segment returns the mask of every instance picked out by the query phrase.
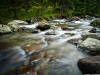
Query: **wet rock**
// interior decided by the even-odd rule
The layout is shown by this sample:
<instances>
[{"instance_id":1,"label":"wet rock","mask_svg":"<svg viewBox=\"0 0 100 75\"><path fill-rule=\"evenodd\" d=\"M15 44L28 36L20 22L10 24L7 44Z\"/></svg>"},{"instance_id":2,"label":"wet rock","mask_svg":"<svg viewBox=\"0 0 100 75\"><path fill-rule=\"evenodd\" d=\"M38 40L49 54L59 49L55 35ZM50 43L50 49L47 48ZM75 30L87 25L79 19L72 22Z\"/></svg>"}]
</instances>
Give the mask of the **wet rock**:
<instances>
[{"instance_id":1,"label":"wet rock","mask_svg":"<svg viewBox=\"0 0 100 75\"><path fill-rule=\"evenodd\" d=\"M12 44L8 42L0 42L0 50L8 49L8 48L12 47Z\"/></svg>"},{"instance_id":2,"label":"wet rock","mask_svg":"<svg viewBox=\"0 0 100 75\"><path fill-rule=\"evenodd\" d=\"M66 30L75 30L75 28L73 27L64 27L61 29Z\"/></svg>"},{"instance_id":3,"label":"wet rock","mask_svg":"<svg viewBox=\"0 0 100 75\"><path fill-rule=\"evenodd\" d=\"M37 45L41 44L41 42L36 42L33 44Z\"/></svg>"},{"instance_id":4,"label":"wet rock","mask_svg":"<svg viewBox=\"0 0 100 75\"><path fill-rule=\"evenodd\" d=\"M93 56L97 55L100 55L100 51L99 50L97 51L90 51L86 53Z\"/></svg>"},{"instance_id":5,"label":"wet rock","mask_svg":"<svg viewBox=\"0 0 100 75\"><path fill-rule=\"evenodd\" d=\"M90 52L91 51L100 51L100 40L99 40L92 38L88 38L82 42L78 45L78 47L84 50L86 50Z\"/></svg>"},{"instance_id":6,"label":"wet rock","mask_svg":"<svg viewBox=\"0 0 100 75\"><path fill-rule=\"evenodd\" d=\"M90 17L92 16L88 15L83 16L87 19L92 18Z\"/></svg>"},{"instance_id":7,"label":"wet rock","mask_svg":"<svg viewBox=\"0 0 100 75\"><path fill-rule=\"evenodd\" d=\"M40 31L44 31L50 29L50 25L40 25L40 24L35 28L42 30Z\"/></svg>"},{"instance_id":8,"label":"wet rock","mask_svg":"<svg viewBox=\"0 0 100 75\"><path fill-rule=\"evenodd\" d=\"M80 70L85 74L100 74L100 56L94 56L92 57L88 57L80 59L79 59L77 63Z\"/></svg>"},{"instance_id":9,"label":"wet rock","mask_svg":"<svg viewBox=\"0 0 100 75\"><path fill-rule=\"evenodd\" d=\"M68 27L68 25L66 24L57 24L59 25L55 25L61 27L62 30L75 30L75 28L73 27Z\"/></svg>"},{"instance_id":10,"label":"wet rock","mask_svg":"<svg viewBox=\"0 0 100 75\"><path fill-rule=\"evenodd\" d=\"M20 27L16 24L10 25L12 24L8 25L8 27L9 25L13 33L14 32L20 31Z\"/></svg>"},{"instance_id":11,"label":"wet rock","mask_svg":"<svg viewBox=\"0 0 100 75\"><path fill-rule=\"evenodd\" d=\"M81 19L77 16L73 16L75 17L71 17L70 21L77 21Z\"/></svg>"},{"instance_id":12,"label":"wet rock","mask_svg":"<svg viewBox=\"0 0 100 75\"><path fill-rule=\"evenodd\" d=\"M48 21L46 19L42 19L41 21L40 19L40 23L44 24Z\"/></svg>"},{"instance_id":13,"label":"wet rock","mask_svg":"<svg viewBox=\"0 0 100 75\"><path fill-rule=\"evenodd\" d=\"M29 65L24 65L26 66L22 66L18 71L19 74L22 74L32 71L33 67Z\"/></svg>"},{"instance_id":14,"label":"wet rock","mask_svg":"<svg viewBox=\"0 0 100 75\"><path fill-rule=\"evenodd\" d=\"M29 45L24 46L23 49L26 51L24 52L31 54L29 53L39 52L40 50L39 46L38 48L34 46L29 44Z\"/></svg>"},{"instance_id":15,"label":"wet rock","mask_svg":"<svg viewBox=\"0 0 100 75\"><path fill-rule=\"evenodd\" d=\"M10 22L9 21L8 25L13 25L24 24L29 24L27 22L19 20L14 20Z\"/></svg>"},{"instance_id":16,"label":"wet rock","mask_svg":"<svg viewBox=\"0 0 100 75\"><path fill-rule=\"evenodd\" d=\"M61 27L57 26L51 26L51 29L55 31L56 30L61 30Z\"/></svg>"},{"instance_id":17,"label":"wet rock","mask_svg":"<svg viewBox=\"0 0 100 75\"><path fill-rule=\"evenodd\" d=\"M0 34L8 33L12 33L12 31L10 27L6 25L0 25Z\"/></svg>"},{"instance_id":18,"label":"wet rock","mask_svg":"<svg viewBox=\"0 0 100 75\"><path fill-rule=\"evenodd\" d=\"M57 24L56 26L62 27L60 28L64 30L68 28L68 25L64 24Z\"/></svg>"},{"instance_id":19,"label":"wet rock","mask_svg":"<svg viewBox=\"0 0 100 75\"><path fill-rule=\"evenodd\" d=\"M26 27L20 27L20 31L23 32L21 31L25 32L29 32L31 30Z\"/></svg>"},{"instance_id":20,"label":"wet rock","mask_svg":"<svg viewBox=\"0 0 100 75\"><path fill-rule=\"evenodd\" d=\"M72 36L76 34L73 33L64 33L67 35Z\"/></svg>"},{"instance_id":21,"label":"wet rock","mask_svg":"<svg viewBox=\"0 0 100 75\"><path fill-rule=\"evenodd\" d=\"M54 32L46 32L45 35L56 35L56 32L52 31Z\"/></svg>"},{"instance_id":22,"label":"wet rock","mask_svg":"<svg viewBox=\"0 0 100 75\"><path fill-rule=\"evenodd\" d=\"M41 68L39 68L37 72L37 75L48 75L48 73L44 70Z\"/></svg>"},{"instance_id":23,"label":"wet rock","mask_svg":"<svg viewBox=\"0 0 100 75\"><path fill-rule=\"evenodd\" d=\"M54 53L57 51L53 50L47 50L45 54L54 55Z\"/></svg>"},{"instance_id":24,"label":"wet rock","mask_svg":"<svg viewBox=\"0 0 100 75\"><path fill-rule=\"evenodd\" d=\"M96 19L96 20L91 21L90 25L94 27L99 27L100 29L100 19Z\"/></svg>"},{"instance_id":25,"label":"wet rock","mask_svg":"<svg viewBox=\"0 0 100 75\"><path fill-rule=\"evenodd\" d=\"M66 42L71 43L76 45L81 42L82 42L81 38L73 38L75 39L71 39Z\"/></svg>"},{"instance_id":26,"label":"wet rock","mask_svg":"<svg viewBox=\"0 0 100 75\"><path fill-rule=\"evenodd\" d=\"M37 54L31 54L33 55L29 56L29 61L33 61L37 59L41 58L40 53L35 53Z\"/></svg>"},{"instance_id":27,"label":"wet rock","mask_svg":"<svg viewBox=\"0 0 100 75\"><path fill-rule=\"evenodd\" d=\"M32 27L30 30L31 33L39 33L41 31L35 28L33 29Z\"/></svg>"},{"instance_id":28,"label":"wet rock","mask_svg":"<svg viewBox=\"0 0 100 75\"><path fill-rule=\"evenodd\" d=\"M31 20L26 20L27 23L30 24L32 23Z\"/></svg>"},{"instance_id":29,"label":"wet rock","mask_svg":"<svg viewBox=\"0 0 100 75\"><path fill-rule=\"evenodd\" d=\"M96 33L96 28L93 28L88 32L92 33Z\"/></svg>"},{"instance_id":30,"label":"wet rock","mask_svg":"<svg viewBox=\"0 0 100 75\"><path fill-rule=\"evenodd\" d=\"M84 38L82 39L91 38L99 39L100 41L100 33L91 33L85 32L87 33L82 33L82 35L80 35Z\"/></svg>"}]
</instances>

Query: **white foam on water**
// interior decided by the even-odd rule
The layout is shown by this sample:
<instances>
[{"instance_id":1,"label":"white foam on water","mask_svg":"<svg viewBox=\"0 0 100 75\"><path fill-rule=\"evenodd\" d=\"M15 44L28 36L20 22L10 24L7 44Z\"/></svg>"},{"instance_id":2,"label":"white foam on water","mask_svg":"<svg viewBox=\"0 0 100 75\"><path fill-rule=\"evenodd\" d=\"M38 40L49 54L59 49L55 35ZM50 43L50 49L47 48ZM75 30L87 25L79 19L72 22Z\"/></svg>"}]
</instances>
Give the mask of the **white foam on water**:
<instances>
[{"instance_id":1,"label":"white foam on water","mask_svg":"<svg viewBox=\"0 0 100 75\"><path fill-rule=\"evenodd\" d=\"M66 19L56 19L52 21L61 22L66 22Z\"/></svg>"},{"instance_id":2,"label":"white foam on water","mask_svg":"<svg viewBox=\"0 0 100 75\"><path fill-rule=\"evenodd\" d=\"M70 23L80 24L85 25L89 25L90 24L90 20L87 20L81 19L77 21L71 21Z\"/></svg>"},{"instance_id":3,"label":"white foam on water","mask_svg":"<svg viewBox=\"0 0 100 75\"><path fill-rule=\"evenodd\" d=\"M21 27L31 28L35 28L38 24L39 23L35 23L31 25L18 25Z\"/></svg>"}]
</instances>

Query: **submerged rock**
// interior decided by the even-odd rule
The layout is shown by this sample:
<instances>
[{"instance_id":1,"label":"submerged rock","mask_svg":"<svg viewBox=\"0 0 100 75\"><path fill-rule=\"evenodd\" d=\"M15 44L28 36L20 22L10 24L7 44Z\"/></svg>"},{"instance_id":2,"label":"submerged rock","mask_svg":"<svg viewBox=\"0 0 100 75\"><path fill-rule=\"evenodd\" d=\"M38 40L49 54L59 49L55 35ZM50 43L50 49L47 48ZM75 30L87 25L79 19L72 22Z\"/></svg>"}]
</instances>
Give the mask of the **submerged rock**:
<instances>
[{"instance_id":1,"label":"submerged rock","mask_svg":"<svg viewBox=\"0 0 100 75\"><path fill-rule=\"evenodd\" d=\"M8 49L8 48L12 47L12 43L6 42L0 42L0 50Z\"/></svg>"},{"instance_id":2,"label":"submerged rock","mask_svg":"<svg viewBox=\"0 0 100 75\"><path fill-rule=\"evenodd\" d=\"M30 32L33 33L39 33L41 31L35 28L30 28Z\"/></svg>"},{"instance_id":3,"label":"submerged rock","mask_svg":"<svg viewBox=\"0 0 100 75\"><path fill-rule=\"evenodd\" d=\"M64 33L67 35L72 36L76 34L73 33Z\"/></svg>"},{"instance_id":4,"label":"submerged rock","mask_svg":"<svg viewBox=\"0 0 100 75\"><path fill-rule=\"evenodd\" d=\"M100 74L100 56L96 56L92 57L88 57L80 59L79 59L77 63L79 68L83 73L84 74Z\"/></svg>"},{"instance_id":5,"label":"submerged rock","mask_svg":"<svg viewBox=\"0 0 100 75\"><path fill-rule=\"evenodd\" d=\"M33 53L41 51L42 50L38 47L36 47L34 46L29 44L29 45L24 46L23 48L25 52L30 54Z\"/></svg>"}]
</instances>

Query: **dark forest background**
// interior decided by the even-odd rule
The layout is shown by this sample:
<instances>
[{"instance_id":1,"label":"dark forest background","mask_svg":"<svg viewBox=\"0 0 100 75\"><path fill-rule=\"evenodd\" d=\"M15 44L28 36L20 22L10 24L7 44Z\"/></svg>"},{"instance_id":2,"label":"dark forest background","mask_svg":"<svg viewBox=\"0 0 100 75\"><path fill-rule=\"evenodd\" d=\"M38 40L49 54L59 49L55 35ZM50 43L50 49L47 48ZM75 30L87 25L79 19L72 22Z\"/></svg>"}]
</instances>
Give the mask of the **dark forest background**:
<instances>
[{"instance_id":1,"label":"dark forest background","mask_svg":"<svg viewBox=\"0 0 100 75\"><path fill-rule=\"evenodd\" d=\"M23 19L21 20L29 19L33 17L47 17L45 18L52 16L65 16L69 17L77 15L77 16L88 15L96 16L100 14L100 0L0 0L0 21L3 21L15 19Z\"/></svg>"}]
</instances>

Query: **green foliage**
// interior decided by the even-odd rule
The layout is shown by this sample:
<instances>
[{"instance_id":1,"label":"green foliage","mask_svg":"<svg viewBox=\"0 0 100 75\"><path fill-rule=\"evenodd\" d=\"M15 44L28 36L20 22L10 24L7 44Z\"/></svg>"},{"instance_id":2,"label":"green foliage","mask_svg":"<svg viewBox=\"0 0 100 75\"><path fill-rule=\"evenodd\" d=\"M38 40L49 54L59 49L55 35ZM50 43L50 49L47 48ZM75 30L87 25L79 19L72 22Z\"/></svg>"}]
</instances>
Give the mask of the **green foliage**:
<instances>
[{"instance_id":1,"label":"green foliage","mask_svg":"<svg viewBox=\"0 0 100 75\"><path fill-rule=\"evenodd\" d=\"M92 20L91 25L94 27L99 27L100 29L100 19L97 19L93 21Z\"/></svg>"},{"instance_id":2,"label":"green foliage","mask_svg":"<svg viewBox=\"0 0 100 75\"><path fill-rule=\"evenodd\" d=\"M23 20L33 17L40 17L42 16L47 17L61 15L69 16L78 15L99 15L100 11L100 0L16 0L18 1L12 0L0 0L0 20L15 19L25 19Z\"/></svg>"}]
</instances>

